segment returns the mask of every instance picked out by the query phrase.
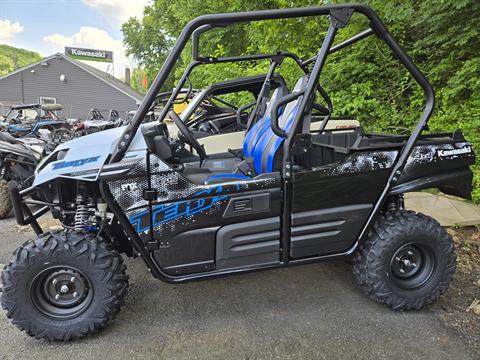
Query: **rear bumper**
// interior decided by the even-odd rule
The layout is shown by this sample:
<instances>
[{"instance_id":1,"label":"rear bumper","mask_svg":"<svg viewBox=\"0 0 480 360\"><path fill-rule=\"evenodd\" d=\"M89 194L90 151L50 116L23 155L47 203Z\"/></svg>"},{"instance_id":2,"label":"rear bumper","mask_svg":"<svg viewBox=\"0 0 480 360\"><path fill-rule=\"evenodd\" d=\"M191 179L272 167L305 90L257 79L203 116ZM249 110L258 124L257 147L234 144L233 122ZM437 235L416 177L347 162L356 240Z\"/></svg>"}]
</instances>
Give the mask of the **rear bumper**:
<instances>
[{"instance_id":1,"label":"rear bumper","mask_svg":"<svg viewBox=\"0 0 480 360\"><path fill-rule=\"evenodd\" d=\"M32 212L32 211L25 202L25 198L29 197L32 194L37 190L35 187L31 187L21 190L20 189L19 184L15 181L11 181L8 183L8 187L13 208L16 220L19 225L31 225L33 229L37 235L43 234L44 232L38 223L37 219L49 211L50 207L42 204L42 202L38 201L39 208ZM36 203L33 200L32 203Z\"/></svg>"}]
</instances>

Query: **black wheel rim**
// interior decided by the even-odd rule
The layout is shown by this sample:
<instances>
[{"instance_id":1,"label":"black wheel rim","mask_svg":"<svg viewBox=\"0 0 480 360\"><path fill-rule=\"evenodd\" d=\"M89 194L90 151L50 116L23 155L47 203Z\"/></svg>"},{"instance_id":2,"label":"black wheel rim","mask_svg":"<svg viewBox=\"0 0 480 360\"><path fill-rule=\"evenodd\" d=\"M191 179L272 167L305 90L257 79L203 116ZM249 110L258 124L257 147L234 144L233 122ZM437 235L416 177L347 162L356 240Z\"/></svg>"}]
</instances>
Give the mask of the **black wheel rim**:
<instances>
[{"instance_id":1,"label":"black wheel rim","mask_svg":"<svg viewBox=\"0 0 480 360\"><path fill-rule=\"evenodd\" d=\"M436 265L435 255L431 248L423 244L413 243L409 243L403 245L395 251L390 261L390 274L391 272L393 282L399 287L403 289L413 289L421 287L430 280L434 272Z\"/></svg>"},{"instance_id":2,"label":"black wheel rim","mask_svg":"<svg viewBox=\"0 0 480 360\"><path fill-rule=\"evenodd\" d=\"M93 291L90 280L80 271L72 267L62 266L60 267L50 267L44 270L35 277L30 288L30 295L33 305L42 313L50 317L58 319L70 319L76 317L85 311L90 304L93 298Z\"/></svg>"}]
</instances>

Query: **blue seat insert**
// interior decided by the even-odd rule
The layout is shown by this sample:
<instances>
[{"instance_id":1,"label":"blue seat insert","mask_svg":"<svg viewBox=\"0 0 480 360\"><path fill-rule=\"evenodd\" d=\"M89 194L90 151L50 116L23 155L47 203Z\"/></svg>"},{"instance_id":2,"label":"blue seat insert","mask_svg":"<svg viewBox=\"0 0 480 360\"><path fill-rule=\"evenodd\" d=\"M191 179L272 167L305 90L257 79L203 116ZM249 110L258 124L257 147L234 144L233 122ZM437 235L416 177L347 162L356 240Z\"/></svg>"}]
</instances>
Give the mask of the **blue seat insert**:
<instances>
[{"instance_id":1,"label":"blue seat insert","mask_svg":"<svg viewBox=\"0 0 480 360\"><path fill-rule=\"evenodd\" d=\"M270 120L265 130L257 142L253 150L254 169L256 174L257 175L274 171L275 157L280 149L284 142L284 138L278 136L272 131ZM303 95L294 101L288 103L279 119L279 126L287 132L290 131L292 125L303 97ZM293 91L294 92L298 92L305 88L309 77L305 75L298 80ZM307 118L303 127L305 129L311 127L308 121Z\"/></svg>"},{"instance_id":2,"label":"blue seat insert","mask_svg":"<svg viewBox=\"0 0 480 360\"><path fill-rule=\"evenodd\" d=\"M271 115L273 108L273 104L279 99L284 96L288 93L288 89L282 86L275 89L269 102L268 103L265 111L260 117L257 121L247 132L244 139L243 146L243 152L245 158L252 157L254 148L258 141L266 130L270 127Z\"/></svg>"}]
</instances>

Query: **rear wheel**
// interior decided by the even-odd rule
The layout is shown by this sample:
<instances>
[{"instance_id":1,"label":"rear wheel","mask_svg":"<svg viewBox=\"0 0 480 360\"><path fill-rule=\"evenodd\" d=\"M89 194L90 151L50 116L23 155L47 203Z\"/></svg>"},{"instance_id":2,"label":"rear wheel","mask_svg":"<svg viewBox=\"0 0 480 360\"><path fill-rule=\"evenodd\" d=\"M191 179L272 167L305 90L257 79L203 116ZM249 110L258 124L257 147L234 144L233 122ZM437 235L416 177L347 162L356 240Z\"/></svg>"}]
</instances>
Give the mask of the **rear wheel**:
<instances>
[{"instance_id":1,"label":"rear wheel","mask_svg":"<svg viewBox=\"0 0 480 360\"><path fill-rule=\"evenodd\" d=\"M0 183L0 219L7 217L10 213L12 209L12 205L7 184L7 181L1 178Z\"/></svg>"},{"instance_id":2,"label":"rear wheel","mask_svg":"<svg viewBox=\"0 0 480 360\"><path fill-rule=\"evenodd\" d=\"M128 286L128 280L121 256L103 240L89 235L62 232L45 234L33 241L27 242L17 250L12 260L5 268L2 274L3 289L0 298L2 307L7 311L7 315L18 328L25 331L28 335L55 341L68 341L84 337L105 327L119 312Z\"/></svg>"},{"instance_id":3,"label":"rear wheel","mask_svg":"<svg viewBox=\"0 0 480 360\"><path fill-rule=\"evenodd\" d=\"M354 273L362 290L374 300L388 305L395 309L402 310L420 309L424 306L434 301L447 289L456 267L456 259L453 240L438 222L427 216L409 211L394 211L382 216L373 227L367 239L359 248L354 258Z\"/></svg>"}]
</instances>

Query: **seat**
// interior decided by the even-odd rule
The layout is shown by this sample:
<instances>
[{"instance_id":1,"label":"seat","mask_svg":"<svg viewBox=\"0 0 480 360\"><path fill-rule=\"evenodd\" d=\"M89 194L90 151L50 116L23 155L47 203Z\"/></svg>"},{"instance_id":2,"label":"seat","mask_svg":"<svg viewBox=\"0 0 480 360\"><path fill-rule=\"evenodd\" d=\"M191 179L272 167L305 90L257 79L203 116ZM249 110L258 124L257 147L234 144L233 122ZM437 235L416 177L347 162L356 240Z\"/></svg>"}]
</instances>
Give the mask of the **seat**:
<instances>
[{"instance_id":1,"label":"seat","mask_svg":"<svg viewBox=\"0 0 480 360\"><path fill-rule=\"evenodd\" d=\"M280 137L274 133L269 122L269 123L265 130L257 142L253 150L253 164L255 172L258 175L274 171L276 158L282 149L281 148L284 142L284 138ZM283 112L282 116L279 117L279 126L287 132L290 130L303 97L301 95L298 99L287 104ZM303 75L297 82L293 90L293 93L298 92L304 89L308 81L308 75ZM309 132L311 118L308 116L303 122L303 132Z\"/></svg>"},{"instance_id":2,"label":"seat","mask_svg":"<svg viewBox=\"0 0 480 360\"><path fill-rule=\"evenodd\" d=\"M281 152L284 138L280 137L274 133L271 127L271 117L275 102L278 101L283 93L280 90L272 99L268 105L264 115L257 123L258 127L252 126L244 141L244 154L251 154L248 158L253 159L254 175L258 176L274 171L276 159ZM201 169L194 174L184 174L193 182L207 184L229 182L252 178L242 173L235 172L234 168L230 167L230 172L226 171L229 166L222 166L223 162L219 159L217 166L217 170L213 169ZM279 126L287 132L290 130L303 97L302 95L294 101L287 104L281 116L279 116ZM305 88L308 81L308 75L304 75L298 80L294 88L293 92L299 92ZM311 117L309 116L303 120L303 132L309 132ZM237 165L241 163L238 159ZM250 136L248 134L253 130Z\"/></svg>"},{"instance_id":3,"label":"seat","mask_svg":"<svg viewBox=\"0 0 480 360\"><path fill-rule=\"evenodd\" d=\"M282 97L288 94L288 90L285 86L281 86L275 89L270 100L267 105L266 109L264 113L258 120L246 133L243 145L243 153L245 158L253 156L253 151L258 141L266 130L270 127L271 117L274 104ZM279 114L281 116L281 110Z\"/></svg>"},{"instance_id":4,"label":"seat","mask_svg":"<svg viewBox=\"0 0 480 360\"><path fill-rule=\"evenodd\" d=\"M246 133L243 144L243 155L245 159L251 159L256 144L263 134L270 126L271 113L273 109L273 104L283 96L288 94L288 90L284 83L283 85L274 90L265 110L258 120ZM202 162L202 167L212 171L221 171L224 173L231 173L242 162L241 153L236 155L230 152L228 153L223 153L215 154Z\"/></svg>"}]
</instances>

